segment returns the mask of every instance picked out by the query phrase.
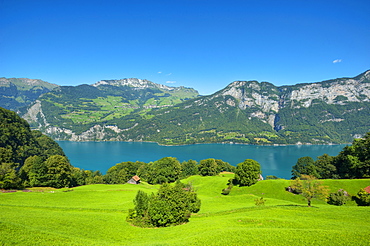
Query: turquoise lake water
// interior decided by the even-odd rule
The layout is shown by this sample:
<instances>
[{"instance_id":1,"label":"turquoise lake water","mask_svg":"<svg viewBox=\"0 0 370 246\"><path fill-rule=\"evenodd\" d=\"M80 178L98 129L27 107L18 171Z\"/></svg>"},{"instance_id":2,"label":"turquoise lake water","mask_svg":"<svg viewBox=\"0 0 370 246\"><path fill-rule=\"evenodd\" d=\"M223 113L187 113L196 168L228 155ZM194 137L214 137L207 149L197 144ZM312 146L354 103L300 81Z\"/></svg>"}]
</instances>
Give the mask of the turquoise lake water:
<instances>
[{"instance_id":1,"label":"turquoise lake water","mask_svg":"<svg viewBox=\"0 0 370 246\"><path fill-rule=\"evenodd\" d=\"M261 146L230 144L201 144L181 146L161 146L155 143L125 142L80 142L58 141L59 145L63 148L72 165L87 170L100 170L103 174L111 167L118 163L126 161L139 161L148 162L155 161L161 158L169 156L177 158L180 162L191 159L198 161L209 158L221 159L235 166L246 159L252 159L258 161L261 165L263 176L272 175L287 179L291 179L291 168L296 163L298 158L305 156L310 156L316 160L316 157L325 153L335 156L342 150L345 145L303 145L281 146Z\"/></svg>"}]
</instances>

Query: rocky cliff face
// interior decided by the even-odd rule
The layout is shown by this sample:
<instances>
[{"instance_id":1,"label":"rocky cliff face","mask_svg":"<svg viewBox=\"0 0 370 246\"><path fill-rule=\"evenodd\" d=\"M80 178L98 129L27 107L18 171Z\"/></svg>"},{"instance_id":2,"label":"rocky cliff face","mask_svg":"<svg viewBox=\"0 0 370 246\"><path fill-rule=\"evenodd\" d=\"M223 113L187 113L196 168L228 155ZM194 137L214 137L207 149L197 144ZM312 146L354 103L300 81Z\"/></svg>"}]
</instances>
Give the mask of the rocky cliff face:
<instances>
[{"instance_id":1,"label":"rocky cliff face","mask_svg":"<svg viewBox=\"0 0 370 246\"><path fill-rule=\"evenodd\" d=\"M287 98L290 102L291 107L307 107L311 106L314 100L320 100L328 104L344 104L348 102L368 102L370 97L370 71L368 71L358 78L339 79L332 81L328 82L316 83L304 85L298 88L294 88L290 93L288 93ZM290 87L283 87L282 90L284 91L288 91Z\"/></svg>"},{"instance_id":2,"label":"rocky cliff face","mask_svg":"<svg viewBox=\"0 0 370 246\"><path fill-rule=\"evenodd\" d=\"M256 117L269 123L272 127L276 127L276 116L282 108L288 107L297 109L310 107L316 102L320 101L329 104L345 105L350 102L370 102L370 70L354 78L344 78L316 83L304 84L299 84L292 86L285 86L277 87L269 83L259 83L255 81L235 81L221 91L213 96L230 96L236 99L238 104L231 100L225 101L228 105L237 107L242 110L251 109L255 109L249 116Z\"/></svg>"},{"instance_id":3,"label":"rocky cliff face","mask_svg":"<svg viewBox=\"0 0 370 246\"><path fill-rule=\"evenodd\" d=\"M230 95L239 101L238 107L243 110L249 107L256 107L260 108L262 112L278 112L283 107L306 108L311 106L314 100L319 100L329 104L344 104L347 102L370 102L370 70L357 78L344 78L325 82L288 86L275 87L274 85L266 83L259 83L255 81L237 81L232 83L220 92L223 96Z\"/></svg>"}]
</instances>

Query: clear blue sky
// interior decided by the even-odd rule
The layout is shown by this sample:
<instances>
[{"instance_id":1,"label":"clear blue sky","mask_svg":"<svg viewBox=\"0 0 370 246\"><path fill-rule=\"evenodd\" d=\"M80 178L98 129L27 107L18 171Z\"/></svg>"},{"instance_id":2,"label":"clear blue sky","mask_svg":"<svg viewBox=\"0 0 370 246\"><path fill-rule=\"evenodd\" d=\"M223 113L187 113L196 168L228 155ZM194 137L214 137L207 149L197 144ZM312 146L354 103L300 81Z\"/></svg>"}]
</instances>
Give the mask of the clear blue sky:
<instances>
[{"instance_id":1,"label":"clear blue sky","mask_svg":"<svg viewBox=\"0 0 370 246\"><path fill-rule=\"evenodd\" d=\"M232 0L217 1L193 0L114 1L108 0L95 1L63 0L0 0L0 77L24 77L44 80L61 85L91 84L103 79L140 78L167 85L193 87L203 94L210 94L219 90L235 80L250 80L267 81L279 86L307 82L315 82L338 77L352 77L370 69L370 0L364 0L293 0L289 1L277 0L264 1Z\"/></svg>"}]
</instances>

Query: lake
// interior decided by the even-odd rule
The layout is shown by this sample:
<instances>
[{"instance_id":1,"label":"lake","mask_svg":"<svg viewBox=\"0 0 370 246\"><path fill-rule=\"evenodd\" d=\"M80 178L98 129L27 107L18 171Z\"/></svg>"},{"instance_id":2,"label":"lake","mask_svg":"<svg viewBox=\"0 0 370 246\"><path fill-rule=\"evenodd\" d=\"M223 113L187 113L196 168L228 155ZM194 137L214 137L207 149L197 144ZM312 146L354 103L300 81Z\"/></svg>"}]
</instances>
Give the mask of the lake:
<instances>
[{"instance_id":1,"label":"lake","mask_svg":"<svg viewBox=\"0 0 370 246\"><path fill-rule=\"evenodd\" d=\"M198 161L209 158L221 159L235 166L246 159L252 159L258 161L261 165L262 173L265 178L268 175L274 175L281 178L290 179L292 166L296 164L298 158L305 156L310 156L316 160L316 157L325 153L334 156L338 154L346 145L300 145L278 146L262 146L231 144L202 144L179 146L161 146L155 143L131 142L81 142L57 141L64 151L73 166L88 170L100 170L103 174L111 167L118 163L126 161L142 161L147 163L153 161L166 157L176 157L180 162L191 159Z\"/></svg>"}]
</instances>

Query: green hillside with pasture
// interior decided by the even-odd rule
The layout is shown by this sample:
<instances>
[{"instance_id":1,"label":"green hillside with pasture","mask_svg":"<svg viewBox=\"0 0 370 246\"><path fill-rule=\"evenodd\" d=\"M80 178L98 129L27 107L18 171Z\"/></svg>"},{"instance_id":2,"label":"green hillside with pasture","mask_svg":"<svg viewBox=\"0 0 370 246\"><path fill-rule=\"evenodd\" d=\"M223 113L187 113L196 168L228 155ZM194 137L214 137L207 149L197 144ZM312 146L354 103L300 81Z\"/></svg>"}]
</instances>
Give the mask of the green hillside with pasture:
<instances>
[{"instance_id":1,"label":"green hillside with pasture","mask_svg":"<svg viewBox=\"0 0 370 246\"><path fill-rule=\"evenodd\" d=\"M128 209L133 208L133 199L139 189L149 194L158 190L159 186L143 183L139 185L124 184L120 185L90 185L58 190L50 189L32 188L34 192L16 192L0 193L0 227L0 244L5 245L368 245L370 207L359 207L352 200L343 206L328 205L324 201L314 200L309 208L303 197L285 191L285 187L289 186L289 180L265 180L249 187L234 187L228 196L221 195L221 190L225 188L228 181L234 174L224 174L212 177L191 176L181 182L192 184L202 202L201 210L192 216L189 223L177 226L162 228L141 228L130 225L126 220ZM341 188L354 195L361 189L370 185L370 179L360 179L358 180L324 180L324 184L330 187L332 193ZM261 197L266 199L264 206L256 206L254 200Z\"/></svg>"}]
</instances>

